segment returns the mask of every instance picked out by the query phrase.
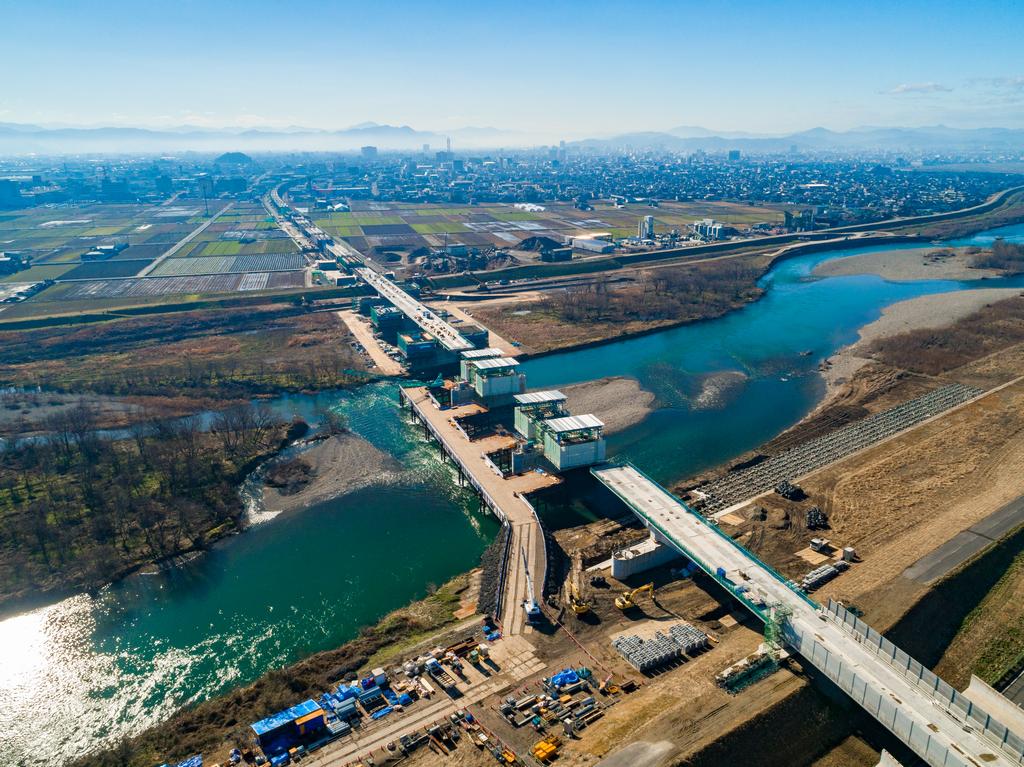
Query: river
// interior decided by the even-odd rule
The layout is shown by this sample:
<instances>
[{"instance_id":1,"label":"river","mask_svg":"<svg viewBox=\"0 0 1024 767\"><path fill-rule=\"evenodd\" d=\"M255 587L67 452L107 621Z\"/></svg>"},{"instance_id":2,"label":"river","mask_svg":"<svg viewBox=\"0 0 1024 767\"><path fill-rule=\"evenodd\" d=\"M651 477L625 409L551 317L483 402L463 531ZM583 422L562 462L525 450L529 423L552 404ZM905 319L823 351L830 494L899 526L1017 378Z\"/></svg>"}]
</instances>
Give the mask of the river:
<instances>
[{"instance_id":1,"label":"river","mask_svg":"<svg viewBox=\"0 0 1024 767\"><path fill-rule=\"evenodd\" d=\"M281 398L273 404L283 416L310 415L326 404L348 417L352 429L395 457L403 468L388 484L365 487L298 513L279 516L170 571L132 577L93 596L80 595L0 621L0 730L8 744L3 758L13 764L60 763L83 751L166 718L177 707L206 697L318 650L338 646L385 613L425 594L427 587L473 567L497 530L494 520L479 513L474 499L456 486L450 468L402 417L393 384L374 383L351 392ZM628 458L662 482L679 479L750 450L799 420L819 401L825 388L816 370L821 360L857 338L857 330L894 302L920 295L995 286L1024 286L1024 277L966 283L943 281L892 283L870 276L814 278L811 271L821 261L890 246L805 255L781 262L762 279L767 292L760 301L720 318L598 347L535 359L523 364L531 388L556 386L613 375L632 375L657 395L658 409L643 422L609 438L609 454ZM1024 243L1024 225L984 233L951 244L988 244L996 234Z\"/></svg>"}]
</instances>

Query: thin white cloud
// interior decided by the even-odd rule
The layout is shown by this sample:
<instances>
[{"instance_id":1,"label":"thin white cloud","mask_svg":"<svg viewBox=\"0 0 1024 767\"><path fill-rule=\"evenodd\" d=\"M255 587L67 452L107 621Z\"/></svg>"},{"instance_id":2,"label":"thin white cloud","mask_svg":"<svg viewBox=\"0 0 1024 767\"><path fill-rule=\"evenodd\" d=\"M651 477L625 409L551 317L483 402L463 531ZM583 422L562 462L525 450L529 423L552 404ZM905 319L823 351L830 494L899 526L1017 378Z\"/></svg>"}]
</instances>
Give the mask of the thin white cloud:
<instances>
[{"instance_id":1,"label":"thin white cloud","mask_svg":"<svg viewBox=\"0 0 1024 767\"><path fill-rule=\"evenodd\" d=\"M924 83L903 83L883 92L889 95L907 95L950 92L954 89L941 83L929 82Z\"/></svg>"},{"instance_id":2,"label":"thin white cloud","mask_svg":"<svg viewBox=\"0 0 1024 767\"><path fill-rule=\"evenodd\" d=\"M1018 76L1014 77L1002 77L988 78L985 82L996 88L1017 91L1024 91L1024 76Z\"/></svg>"}]
</instances>

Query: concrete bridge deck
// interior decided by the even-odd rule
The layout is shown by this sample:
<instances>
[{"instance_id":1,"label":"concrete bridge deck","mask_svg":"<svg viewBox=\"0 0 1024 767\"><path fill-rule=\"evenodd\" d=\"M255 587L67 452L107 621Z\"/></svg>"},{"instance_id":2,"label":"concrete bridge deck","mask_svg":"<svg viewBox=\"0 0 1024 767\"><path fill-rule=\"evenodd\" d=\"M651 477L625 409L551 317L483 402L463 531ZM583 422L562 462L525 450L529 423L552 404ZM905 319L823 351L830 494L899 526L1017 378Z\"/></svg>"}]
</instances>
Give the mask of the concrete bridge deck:
<instances>
[{"instance_id":1,"label":"concrete bridge deck","mask_svg":"<svg viewBox=\"0 0 1024 767\"><path fill-rule=\"evenodd\" d=\"M402 311L406 316L423 330L435 337L442 346L451 352L466 351L475 347L450 324L443 320L431 309L404 291L387 278L367 267L355 269L357 275L377 291L380 295Z\"/></svg>"},{"instance_id":2,"label":"concrete bridge deck","mask_svg":"<svg viewBox=\"0 0 1024 767\"><path fill-rule=\"evenodd\" d=\"M1024 763L1024 740L1012 733L899 650L851 618L840 606L820 607L782 577L634 467L628 464L591 469L593 475L632 509L655 534L678 549L762 618L776 605L789 613L784 632L787 643L841 688L928 763L936 767L967 767L971 765L998 765L1002 767Z\"/></svg>"}]
</instances>

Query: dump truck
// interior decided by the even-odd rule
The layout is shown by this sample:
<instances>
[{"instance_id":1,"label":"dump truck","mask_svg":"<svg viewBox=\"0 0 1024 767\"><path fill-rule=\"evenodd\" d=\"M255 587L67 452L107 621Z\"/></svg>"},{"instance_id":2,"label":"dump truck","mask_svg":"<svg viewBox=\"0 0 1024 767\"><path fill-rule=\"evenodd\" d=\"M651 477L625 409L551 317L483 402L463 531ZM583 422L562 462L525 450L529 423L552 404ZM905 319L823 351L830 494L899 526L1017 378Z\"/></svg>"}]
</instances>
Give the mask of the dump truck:
<instances>
[{"instance_id":1,"label":"dump truck","mask_svg":"<svg viewBox=\"0 0 1024 767\"><path fill-rule=\"evenodd\" d=\"M456 687L456 680L441 665L436 659L430 659L425 665L426 669L430 676L434 678L444 689L451 689Z\"/></svg>"}]
</instances>

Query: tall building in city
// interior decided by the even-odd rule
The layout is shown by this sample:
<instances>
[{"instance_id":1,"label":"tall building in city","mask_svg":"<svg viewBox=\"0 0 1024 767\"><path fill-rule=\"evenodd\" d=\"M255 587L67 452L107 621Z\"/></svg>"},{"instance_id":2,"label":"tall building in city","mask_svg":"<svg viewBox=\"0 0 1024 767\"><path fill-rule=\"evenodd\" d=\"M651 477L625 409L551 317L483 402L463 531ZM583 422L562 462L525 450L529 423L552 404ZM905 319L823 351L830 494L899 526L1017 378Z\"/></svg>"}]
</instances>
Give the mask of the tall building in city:
<instances>
[{"instance_id":1,"label":"tall building in city","mask_svg":"<svg viewBox=\"0 0 1024 767\"><path fill-rule=\"evenodd\" d=\"M378 155L378 150L376 146L363 146L360 151L363 158L370 159L375 159Z\"/></svg>"},{"instance_id":2,"label":"tall building in city","mask_svg":"<svg viewBox=\"0 0 1024 767\"><path fill-rule=\"evenodd\" d=\"M637 236L639 239L646 240L654 239L654 217L651 215L646 215L639 220L637 230Z\"/></svg>"}]
</instances>

